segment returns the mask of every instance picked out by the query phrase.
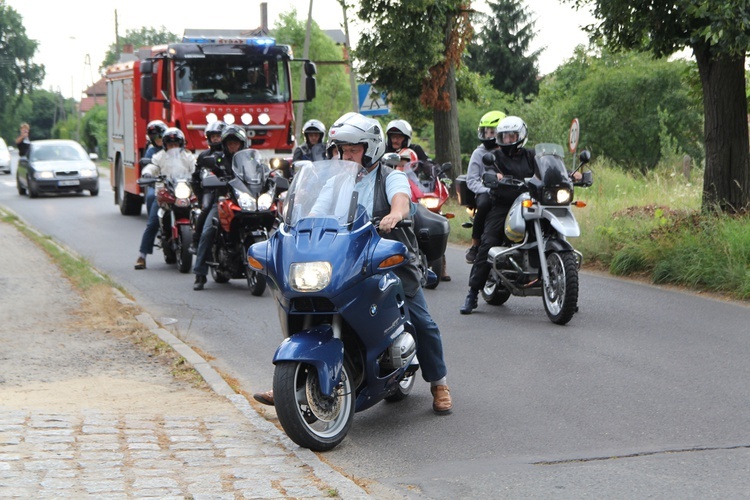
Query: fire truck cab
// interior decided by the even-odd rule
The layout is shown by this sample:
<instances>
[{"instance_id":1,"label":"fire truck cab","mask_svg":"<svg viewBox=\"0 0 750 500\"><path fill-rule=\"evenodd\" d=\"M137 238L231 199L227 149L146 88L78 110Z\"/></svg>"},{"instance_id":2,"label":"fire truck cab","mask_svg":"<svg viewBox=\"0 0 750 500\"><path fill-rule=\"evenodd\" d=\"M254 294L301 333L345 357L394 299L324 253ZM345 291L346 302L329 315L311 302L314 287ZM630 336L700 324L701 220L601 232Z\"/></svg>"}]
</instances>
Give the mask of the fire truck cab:
<instances>
[{"instance_id":1,"label":"fire truck cab","mask_svg":"<svg viewBox=\"0 0 750 500\"><path fill-rule=\"evenodd\" d=\"M262 31L250 32L236 32L228 30L186 30L182 42L139 50L138 60L112 65L107 72L108 94L109 157L115 201L123 215L140 215L144 197L136 181L140 176L139 161L148 146L146 127L148 122L158 119L183 131L186 138L186 148L195 151L206 149L204 133L207 124L219 120L244 127L250 147L258 149L267 160L291 155L295 143L293 103L311 101L316 94L315 64L308 60L294 60L290 46L279 45ZM303 62L306 78L304 99L293 99L291 61Z\"/></svg>"}]
</instances>

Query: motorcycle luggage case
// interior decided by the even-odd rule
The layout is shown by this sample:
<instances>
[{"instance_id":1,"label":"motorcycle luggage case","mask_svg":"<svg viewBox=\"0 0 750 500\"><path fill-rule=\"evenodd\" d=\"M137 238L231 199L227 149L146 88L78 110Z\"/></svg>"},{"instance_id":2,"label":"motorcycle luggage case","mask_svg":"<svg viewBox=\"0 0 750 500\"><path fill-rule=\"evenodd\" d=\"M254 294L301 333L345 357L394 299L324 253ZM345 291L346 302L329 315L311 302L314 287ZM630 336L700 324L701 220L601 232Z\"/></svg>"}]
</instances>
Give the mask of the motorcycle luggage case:
<instances>
[{"instance_id":1,"label":"motorcycle luggage case","mask_svg":"<svg viewBox=\"0 0 750 500\"><path fill-rule=\"evenodd\" d=\"M475 193L470 190L466 182L466 174L462 174L455 178L456 192L460 206L466 206L470 208L475 208Z\"/></svg>"},{"instance_id":2,"label":"motorcycle luggage case","mask_svg":"<svg viewBox=\"0 0 750 500\"><path fill-rule=\"evenodd\" d=\"M432 212L421 204L417 204L417 210L413 217L414 230L420 250L426 255L428 261L432 261L442 257L446 250L450 229L450 225L447 219L441 215Z\"/></svg>"}]
</instances>

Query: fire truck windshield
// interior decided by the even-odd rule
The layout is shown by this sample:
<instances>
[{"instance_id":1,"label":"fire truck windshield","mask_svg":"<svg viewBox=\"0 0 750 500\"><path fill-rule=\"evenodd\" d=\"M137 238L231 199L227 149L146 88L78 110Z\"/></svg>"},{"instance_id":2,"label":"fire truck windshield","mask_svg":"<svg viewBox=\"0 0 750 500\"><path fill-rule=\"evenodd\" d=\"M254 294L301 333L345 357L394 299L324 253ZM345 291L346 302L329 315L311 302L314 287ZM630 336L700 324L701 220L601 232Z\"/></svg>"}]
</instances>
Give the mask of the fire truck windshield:
<instances>
[{"instance_id":1,"label":"fire truck windshield","mask_svg":"<svg viewBox=\"0 0 750 500\"><path fill-rule=\"evenodd\" d=\"M180 60L175 62L175 86L177 99L183 102L248 104L286 102L291 99L287 69L283 60L271 59L250 59L235 57L212 56L207 58Z\"/></svg>"}]
</instances>

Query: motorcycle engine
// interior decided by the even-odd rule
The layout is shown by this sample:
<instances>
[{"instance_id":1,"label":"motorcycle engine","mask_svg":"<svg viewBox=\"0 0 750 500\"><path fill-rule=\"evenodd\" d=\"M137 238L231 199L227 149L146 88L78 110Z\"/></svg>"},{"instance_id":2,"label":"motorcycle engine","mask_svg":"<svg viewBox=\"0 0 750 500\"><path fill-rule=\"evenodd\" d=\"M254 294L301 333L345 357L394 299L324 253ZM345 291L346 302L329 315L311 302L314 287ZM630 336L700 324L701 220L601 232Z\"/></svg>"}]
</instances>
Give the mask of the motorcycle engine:
<instances>
[{"instance_id":1,"label":"motorcycle engine","mask_svg":"<svg viewBox=\"0 0 750 500\"><path fill-rule=\"evenodd\" d=\"M400 334L383 354L380 360L381 367L385 370L392 371L407 366L416 350L416 343L412 335L405 331Z\"/></svg>"}]
</instances>

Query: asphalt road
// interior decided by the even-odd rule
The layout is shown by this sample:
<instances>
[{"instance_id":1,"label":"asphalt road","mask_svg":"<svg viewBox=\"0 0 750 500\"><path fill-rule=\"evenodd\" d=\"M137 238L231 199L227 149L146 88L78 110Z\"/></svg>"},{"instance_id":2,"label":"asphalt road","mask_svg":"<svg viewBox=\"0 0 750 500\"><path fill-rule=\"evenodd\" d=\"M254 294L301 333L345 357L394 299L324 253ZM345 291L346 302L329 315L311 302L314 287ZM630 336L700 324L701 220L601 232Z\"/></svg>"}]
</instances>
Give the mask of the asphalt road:
<instances>
[{"instance_id":1,"label":"asphalt road","mask_svg":"<svg viewBox=\"0 0 750 500\"><path fill-rule=\"evenodd\" d=\"M426 293L431 311L442 330L455 410L449 417L434 416L427 384L421 382L403 403L384 403L357 415L348 438L339 447L323 456L327 462L363 483L379 498L750 498L750 307L740 304L585 272L581 276L580 310L566 327L554 325L545 316L541 298L512 298L501 308L482 304L470 317L457 314L466 291L469 268L463 261L463 248L450 247L447 266L454 280ZM221 285L209 281L205 292L192 291L192 275L182 275L157 253L149 258L147 271L133 270L146 217L124 217L117 211L106 177L99 196L22 197L17 194L13 177L0 177L0 204L9 207L33 226L80 253L122 285L156 316L169 323L180 337L214 358L212 364L237 380L249 392L270 388L273 374L272 355L281 340L275 308L268 291L263 297L251 297L244 280Z\"/></svg>"}]
</instances>

